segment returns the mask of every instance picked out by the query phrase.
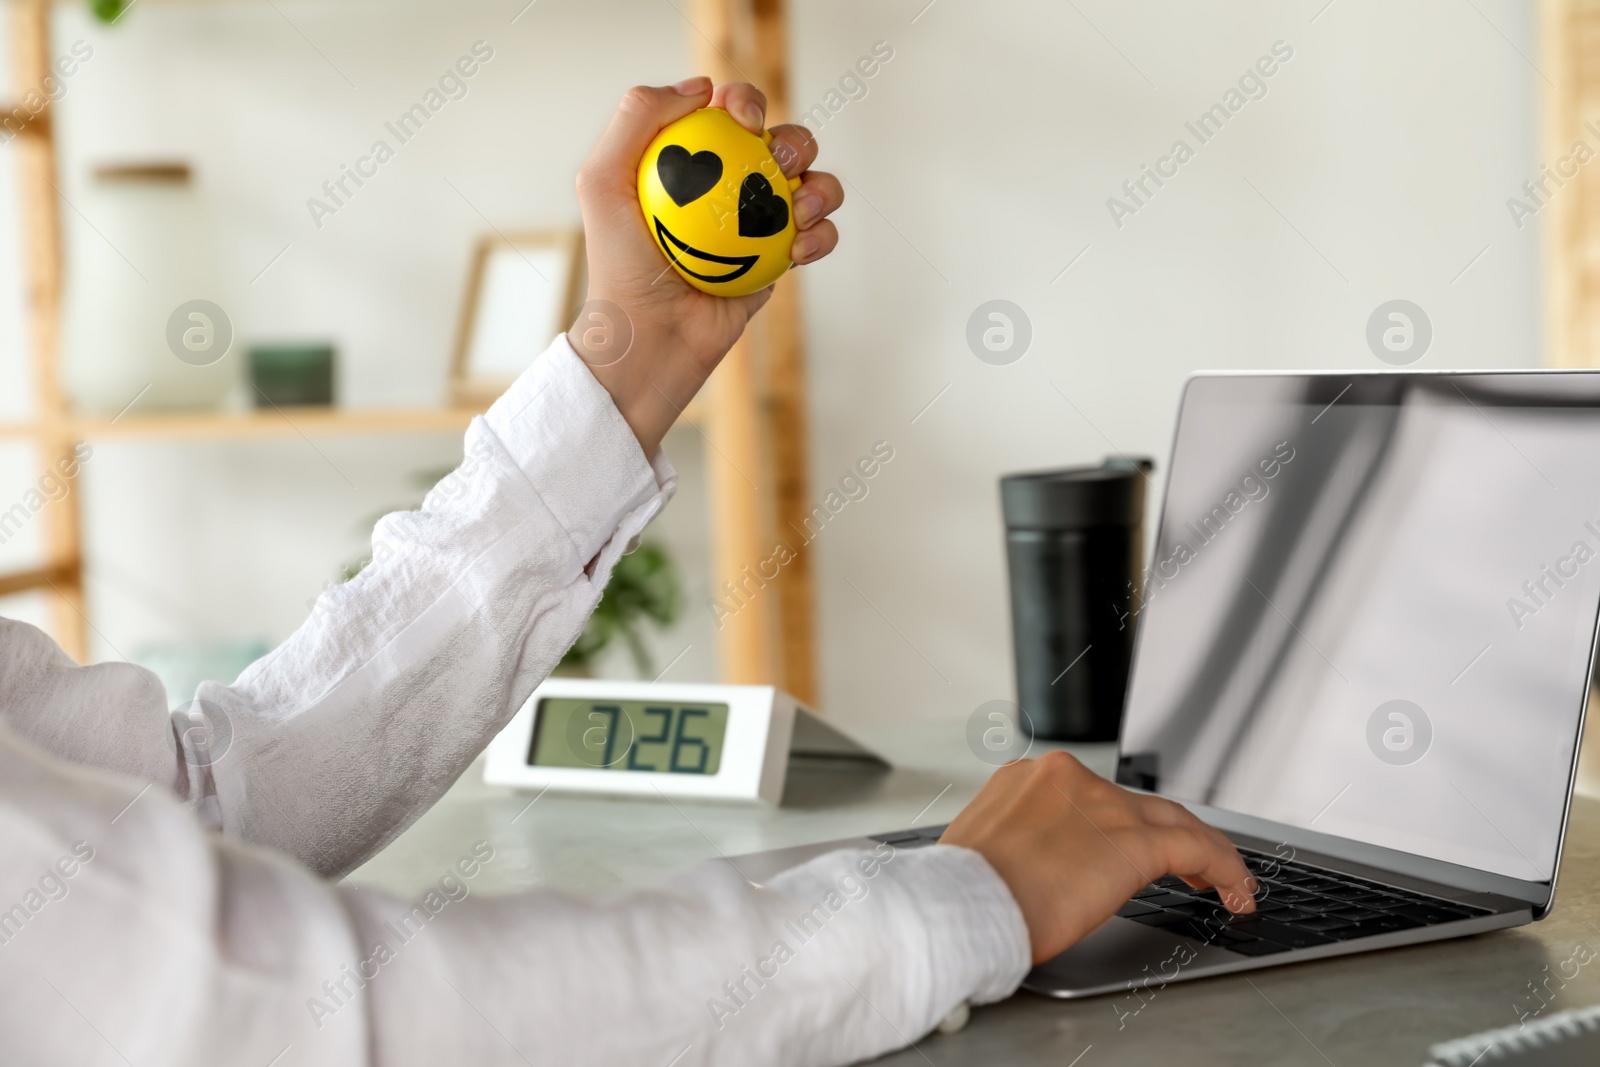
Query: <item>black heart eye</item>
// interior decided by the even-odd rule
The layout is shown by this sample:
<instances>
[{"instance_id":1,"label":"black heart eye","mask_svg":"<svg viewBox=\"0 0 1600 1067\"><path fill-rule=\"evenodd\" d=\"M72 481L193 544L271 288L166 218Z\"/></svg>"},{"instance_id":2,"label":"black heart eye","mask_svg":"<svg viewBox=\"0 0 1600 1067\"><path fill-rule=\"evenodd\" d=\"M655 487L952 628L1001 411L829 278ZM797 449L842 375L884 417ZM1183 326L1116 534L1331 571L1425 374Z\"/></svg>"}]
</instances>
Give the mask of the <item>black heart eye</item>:
<instances>
[{"instance_id":1,"label":"black heart eye","mask_svg":"<svg viewBox=\"0 0 1600 1067\"><path fill-rule=\"evenodd\" d=\"M658 155L657 171L663 187L674 202L681 207L693 202L715 187L722 174L723 166L719 157L711 151L701 151L692 155L681 145L668 145Z\"/></svg>"},{"instance_id":2,"label":"black heart eye","mask_svg":"<svg viewBox=\"0 0 1600 1067\"><path fill-rule=\"evenodd\" d=\"M788 223L789 211L787 203L773 191L772 186L763 175L752 173L745 178L740 191L738 219L740 236L757 238L771 236L782 231Z\"/></svg>"}]
</instances>

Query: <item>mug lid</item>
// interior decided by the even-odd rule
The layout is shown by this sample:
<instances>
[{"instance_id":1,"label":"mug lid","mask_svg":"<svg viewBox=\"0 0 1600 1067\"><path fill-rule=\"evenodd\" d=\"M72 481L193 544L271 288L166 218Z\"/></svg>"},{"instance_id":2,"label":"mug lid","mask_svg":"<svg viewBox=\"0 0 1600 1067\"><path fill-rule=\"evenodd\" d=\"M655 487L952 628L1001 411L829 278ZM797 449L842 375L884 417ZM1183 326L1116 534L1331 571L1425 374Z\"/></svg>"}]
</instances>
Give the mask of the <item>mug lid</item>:
<instances>
[{"instance_id":1,"label":"mug lid","mask_svg":"<svg viewBox=\"0 0 1600 1067\"><path fill-rule=\"evenodd\" d=\"M1064 468L1003 476L1000 483L1003 517L1008 529L1068 530L1111 525L1138 526L1143 524L1145 475L1155 466L1149 458L1124 459L1123 457L1108 458L1102 466Z\"/></svg>"}]
</instances>

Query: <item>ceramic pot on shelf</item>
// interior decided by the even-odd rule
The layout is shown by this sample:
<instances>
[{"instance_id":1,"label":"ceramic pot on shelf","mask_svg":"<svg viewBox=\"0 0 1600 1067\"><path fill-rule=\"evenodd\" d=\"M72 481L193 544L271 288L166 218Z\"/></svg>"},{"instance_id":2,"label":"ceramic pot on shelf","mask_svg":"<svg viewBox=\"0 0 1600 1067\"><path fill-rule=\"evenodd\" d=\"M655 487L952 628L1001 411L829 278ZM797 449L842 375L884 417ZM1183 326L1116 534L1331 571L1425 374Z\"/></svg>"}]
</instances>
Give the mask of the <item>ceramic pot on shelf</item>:
<instances>
[{"instance_id":1,"label":"ceramic pot on shelf","mask_svg":"<svg viewBox=\"0 0 1600 1067\"><path fill-rule=\"evenodd\" d=\"M242 404L243 363L228 315L218 304L219 288L207 219L188 164L182 163L111 164L95 168L74 210L62 213L67 242L63 380L78 414L117 415L138 396L135 412L215 410Z\"/></svg>"}]
</instances>

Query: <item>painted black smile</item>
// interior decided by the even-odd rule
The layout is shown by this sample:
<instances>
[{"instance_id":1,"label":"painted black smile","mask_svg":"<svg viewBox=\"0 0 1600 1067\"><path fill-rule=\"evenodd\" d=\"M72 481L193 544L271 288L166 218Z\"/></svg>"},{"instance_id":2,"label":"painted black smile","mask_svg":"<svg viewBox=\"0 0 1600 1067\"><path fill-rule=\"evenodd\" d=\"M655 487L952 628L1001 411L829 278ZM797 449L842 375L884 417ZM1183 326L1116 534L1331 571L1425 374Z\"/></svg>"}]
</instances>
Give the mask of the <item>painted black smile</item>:
<instances>
[{"instance_id":1,"label":"painted black smile","mask_svg":"<svg viewBox=\"0 0 1600 1067\"><path fill-rule=\"evenodd\" d=\"M670 261L683 272L697 279L711 283L729 282L741 277L749 271L759 259L761 255L737 256L724 256L712 254L695 248L673 235L664 225L659 217L654 217L656 233L660 244ZM735 268L729 272L715 275L696 272L683 264L680 252L704 261L728 265Z\"/></svg>"}]
</instances>

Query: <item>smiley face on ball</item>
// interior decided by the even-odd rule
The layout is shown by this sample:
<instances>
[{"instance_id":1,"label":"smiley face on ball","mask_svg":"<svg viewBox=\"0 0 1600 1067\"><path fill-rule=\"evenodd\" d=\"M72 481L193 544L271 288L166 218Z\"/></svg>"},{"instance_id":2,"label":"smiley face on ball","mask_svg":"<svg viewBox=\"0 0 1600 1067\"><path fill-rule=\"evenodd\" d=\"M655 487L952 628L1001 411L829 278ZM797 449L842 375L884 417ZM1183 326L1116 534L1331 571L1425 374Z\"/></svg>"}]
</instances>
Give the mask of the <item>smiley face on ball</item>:
<instances>
[{"instance_id":1,"label":"smiley face on ball","mask_svg":"<svg viewBox=\"0 0 1600 1067\"><path fill-rule=\"evenodd\" d=\"M790 252L795 234L792 195L800 180L786 179L763 137L750 133L721 108L704 108L664 128L645 152L638 175L639 200L651 235L675 270L692 286L716 296L738 296L756 292L775 282L791 265Z\"/></svg>"}]
</instances>

